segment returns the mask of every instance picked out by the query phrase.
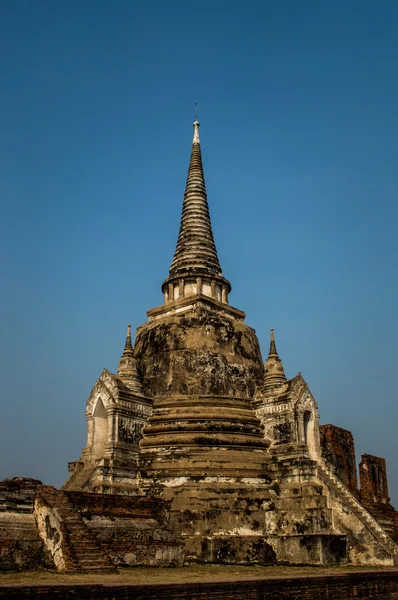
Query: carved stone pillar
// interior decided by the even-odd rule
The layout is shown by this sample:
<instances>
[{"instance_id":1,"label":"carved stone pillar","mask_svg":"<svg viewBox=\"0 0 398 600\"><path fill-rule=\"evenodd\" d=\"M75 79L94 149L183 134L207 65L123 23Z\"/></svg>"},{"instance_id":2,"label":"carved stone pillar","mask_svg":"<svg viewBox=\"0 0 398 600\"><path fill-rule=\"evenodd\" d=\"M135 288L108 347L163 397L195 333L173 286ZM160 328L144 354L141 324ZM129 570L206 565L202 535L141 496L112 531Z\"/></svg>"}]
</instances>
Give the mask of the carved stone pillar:
<instances>
[{"instance_id":1,"label":"carved stone pillar","mask_svg":"<svg viewBox=\"0 0 398 600\"><path fill-rule=\"evenodd\" d=\"M304 420L304 414L303 412L299 412L298 414L297 412L297 435L298 439L297 440L299 444L305 444Z\"/></svg>"},{"instance_id":2,"label":"carved stone pillar","mask_svg":"<svg viewBox=\"0 0 398 600\"><path fill-rule=\"evenodd\" d=\"M216 284L215 280L211 280L211 297L214 299L216 299Z\"/></svg>"},{"instance_id":3,"label":"carved stone pillar","mask_svg":"<svg viewBox=\"0 0 398 600\"><path fill-rule=\"evenodd\" d=\"M92 446L93 436L93 419L92 415L91 415L87 417L87 443L85 448L84 448L82 453L83 457L87 457L89 455L91 446Z\"/></svg>"},{"instance_id":4,"label":"carved stone pillar","mask_svg":"<svg viewBox=\"0 0 398 600\"><path fill-rule=\"evenodd\" d=\"M172 283L169 283L168 286L168 296L169 302L172 302L174 299L174 287Z\"/></svg>"},{"instance_id":5,"label":"carved stone pillar","mask_svg":"<svg viewBox=\"0 0 398 600\"><path fill-rule=\"evenodd\" d=\"M114 434L115 424L115 414L113 409L107 411L108 425L108 435L107 440L108 444L112 444L115 440Z\"/></svg>"},{"instance_id":6,"label":"carved stone pillar","mask_svg":"<svg viewBox=\"0 0 398 600\"><path fill-rule=\"evenodd\" d=\"M221 301L226 304L228 304L228 291L227 286L223 285L222 288L222 294Z\"/></svg>"},{"instance_id":7,"label":"carved stone pillar","mask_svg":"<svg viewBox=\"0 0 398 600\"><path fill-rule=\"evenodd\" d=\"M119 440L119 416L116 412L114 415L114 440L117 441Z\"/></svg>"},{"instance_id":8,"label":"carved stone pillar","mask_svg":"<svg viewBox=\"0 0 398 600\"><path fill-rule=\"evenodd\" d=\"M202 292L202 278L197 278L196 284L197 282L197 288L196 292L197 294L201 294Z\"/></svg>"},{"instance_id":9,"label":"carved stone pillar","mask_svg":"<svg viewBox=\"0 0 398 600\"><path fill-rule=\"evenodd\" d=\"M184 281L185 280L181 279L179 281L179 296L180 298L184 297Z\"/></svg>"}]
</instances>

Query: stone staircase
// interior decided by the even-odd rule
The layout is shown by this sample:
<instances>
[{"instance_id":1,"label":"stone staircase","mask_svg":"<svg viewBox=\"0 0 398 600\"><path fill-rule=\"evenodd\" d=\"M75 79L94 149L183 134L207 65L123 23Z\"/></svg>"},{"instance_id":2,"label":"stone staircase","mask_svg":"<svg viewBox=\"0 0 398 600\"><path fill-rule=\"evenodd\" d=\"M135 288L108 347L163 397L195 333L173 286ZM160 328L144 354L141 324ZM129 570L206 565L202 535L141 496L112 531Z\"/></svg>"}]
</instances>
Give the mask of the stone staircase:
<instances>
[{"instance_id":1,"label":"stone staircase","mask_svg":"<svg viewBox=\"0 0 398 600\"><path fill-rule=\"evenodd\" d=\"M376 520L386 533L390 535L394 540L394 532L393 513L394 509L390 504L392 511L386 511L386 505L382 504L382 505L375 504L368 508L364 502L363 505L368 511Z\"/></svg>"},{"instance_id":2,"label":"stone staircase","mask_svg":"<svg viewBox=\"0 0 398 600\"><path fill-rule=\"evenodd\" d=\"M324 483L333 490L346 506L348 506L356 516L365 526L378 541L384 549L394 557L394 562L398 561L398 547L388 534L384 530L380 525L350 492L344 484L336 477L332 471L324 461L319 461L317 465L318 476Z\"/></svg>"},{"instance_id":3,"label":"stone staircase","mask_svg":"<svg viewBox=\"0 0 398 600\"><path fill-rule=\"evenodd\" d=\"M83 490L85 486L89 481L95 469L92 467L80 466L82 467L76 466L75 470L73 471L72 475L62 487L63 490L67 490L71 489L76 490Z\"/></svg>"},{"instance_id":4,"label":"stone staircase","mask_svg":"<svg viewBox=\"0 0 398 600\"><path fill-rule=\"evenodd\" d=\"M63 564L67 566L61 570L72 572L99 573L110 572L117 572L117 569L106 552L100 545L95 536L85 524L78 511L70 504L66 492L43 486L39 491L36 501L41 505L45 504L47 510L54 511L56 518L60 523L61 545L57 551L63 553L64 559ZM51 553L53 548L51 543L46 543L44 532L44 542ZM41 535L43 539L43 529L49 531L48 527L41 527Z\"/></svg>"}]
</instances>

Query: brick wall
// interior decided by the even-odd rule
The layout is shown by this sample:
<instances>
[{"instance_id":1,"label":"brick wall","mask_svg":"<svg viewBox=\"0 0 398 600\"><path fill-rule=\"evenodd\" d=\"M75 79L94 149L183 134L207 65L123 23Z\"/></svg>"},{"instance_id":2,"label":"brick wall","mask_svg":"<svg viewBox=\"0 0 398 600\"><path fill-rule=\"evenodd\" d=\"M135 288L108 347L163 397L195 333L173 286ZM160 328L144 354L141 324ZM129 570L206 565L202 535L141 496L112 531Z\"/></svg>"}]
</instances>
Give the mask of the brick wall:
<instances>
[{"instance_id":1,"label":"brick wall","mask_svg":"<svg viewBox=\"0 0 398 600\"><path fill-rule=\"evenodd\" d=\"M42 485L42 482L38 480L29 478L15 477L16 478L5 479L0 482L0 512L9 511L19 513L30 513L33 509L33 505L36 493L38 487Z\"/></svg>"},{"instance_id":2,"label":"brick wall","mask_svg":"<svg viewBox=\"0 0 398 600\"><path fill-rule=\"evenodd\" d=\"M391 504L388 494L388 484L387 477L386 462L384 458L367 454L361 455L361 462L359 466L360 480L360 500L363 505L398 544L398 513Z\"/></svg>"},{"instance_id":3,"label":"brick wall","mask_svg":"<svg viewBox=\"0 0 398 600\"><path fill-rule=\"evenodd\" d=\"M47 586L0 586L0 600L52 600L56 598L60 600L126 600L130 598L137 600L160 600L164 598L168 600L198 600L202 599L239 600L316 600L324 598L331 600L356 600L360 598L383 600L398 600L398 571L350 573L333 576L323 576L245 580L246 581L186 583L161 585L157 584L139 585L69 585Z\"/></svg>"},{"instance_id":4,"label":"brick wall","mask_svg":"<svg viewBox=\"0 0 398 600\"><path fill-rule=\"evenodd\" d=\"M167 503L161 500L145 496L133 497L65 491L42 485L38 490L35 505L35 516L40 534L52 557L57 570L65 572L77 572L86 571L107 572L116 565L127 566L142 566L163 567L182 566L184 560L185 546L183 542L176 539L165 519L164 507Z\"/></svg>"},{"instance_id":5,"label":"brick wall","mask_svg":"<svg viewBox=\"0 0 398 600\"><path fill-rule=\"evenodd\" d=\"M134 518L152 518L156 520L164 518L165 501L147 496L124 496L113 494L96 494L84 492L76 492L66 491L70 503L80 512L85 512L90 511L92 515Z\"/></svg>"},{"instance_id":6,"label":"brick wall","mask_svg":"<svg viewBox=\"0 0 398 600\"><path fill-rule=\"evenodd\" d=\"M322 452L326 460L333 465L336 476L340 479L353 494L357 496L358 492L357 490L358 486L356 467L356 461L353 434L349 431L329 424L320 426L320 441Z\"/></svg>"},{"instance_id":7,"label":"brick wall","mask_svg":"<svg viewBox=\"0 0 398 600\"><path fill-rule=\"evenodd\" d=\"M360 480L360 492L361 500L368 502L384 503L389 502L386 463L385 459L383 458L367 454L361 455L361 461L359 466Z\"/></svg>"},{"instance_id":8,"label":"brick wall","mask_svg":"<svg viewBox=\"0 0 398 600\"><path fill-rule=\"evenodd\" d=\"M28 569L37 568L42 565L49 567L50 565L42 543L38 535L32 513L33 509L33 504L37 489L42 484L39 480L18 477L10 479L6 479L0 482L0 571L20 569Z\"/></svg>"}]
</instances>

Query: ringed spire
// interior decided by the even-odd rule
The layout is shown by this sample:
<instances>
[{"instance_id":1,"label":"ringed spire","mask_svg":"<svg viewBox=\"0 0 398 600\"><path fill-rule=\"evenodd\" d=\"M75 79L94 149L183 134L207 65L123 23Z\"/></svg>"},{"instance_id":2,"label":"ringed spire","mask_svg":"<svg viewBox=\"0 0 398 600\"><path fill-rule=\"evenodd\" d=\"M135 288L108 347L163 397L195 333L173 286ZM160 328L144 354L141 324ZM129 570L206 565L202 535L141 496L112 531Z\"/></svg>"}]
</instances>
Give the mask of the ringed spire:
<instances>
[{"instance_id":1,"label":"ringed spire","mask_svg":"<svg viewBox=\"0 0 398 600\"><path fill-rule=\"evenodd\" d=\"M136 361L132 345L131 336L131 325L129 324L127 328L127 332L124 350L120 360L117 373L120 378L125 384L128 387L139 393L142 393L142 385L138 374Z\"/></svg>"},{"instance_id":2,"label":"ringed spire","mask_svg":"<svg viewBox=\"0 0 398 600\"><path fill-rule=\"evenodd\" d=\"M227 302L227 296L231 289L231 285L222 274L215 243L211 223L202 161L199 131L200 124L196 116L193 126L193 139L184 197L180 227L176 248L170 269L168 278L163 283L162 290L167 296L167 301L172 301L185 295L204 294L223 302Z\"/></svg>"}]
</instances>

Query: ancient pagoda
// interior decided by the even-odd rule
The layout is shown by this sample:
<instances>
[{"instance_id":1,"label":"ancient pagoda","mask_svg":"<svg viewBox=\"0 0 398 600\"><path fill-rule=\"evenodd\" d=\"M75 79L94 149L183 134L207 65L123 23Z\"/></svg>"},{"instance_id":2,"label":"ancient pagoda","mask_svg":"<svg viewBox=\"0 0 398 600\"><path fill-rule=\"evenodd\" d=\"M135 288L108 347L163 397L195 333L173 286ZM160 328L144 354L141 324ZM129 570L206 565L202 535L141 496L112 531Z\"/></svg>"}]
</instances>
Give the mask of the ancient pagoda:
<instances>
[{"instance_id":1,"label":"ancient pagoda","mask_svg":"<svg viewBox=\"0 0 398 600\"><path fill-rule=\"evenodd\" d=\"M222 273L212 230L202 162L199 123L196 119L177 244L168 276L162 284L163 304L147 311L148 321L138 328L133 346L129 326L124 350L116 374L105 369L93 387L86 408L88 427L87 443L80 460L69 464L70 476L62 489L96 493L158 498L167 503L169 524L176 538L185 543L185 562L269 563L280 562L315 564L347 562L355 564L392 564L397 550L393 540L359 502L355 491L345 486L321 452L318 406L301 374L287 380L272 329L269 354L264 366L255 330L245 323L245 312L228 304L232 285Z\"/></svg>"}]
</instances>

